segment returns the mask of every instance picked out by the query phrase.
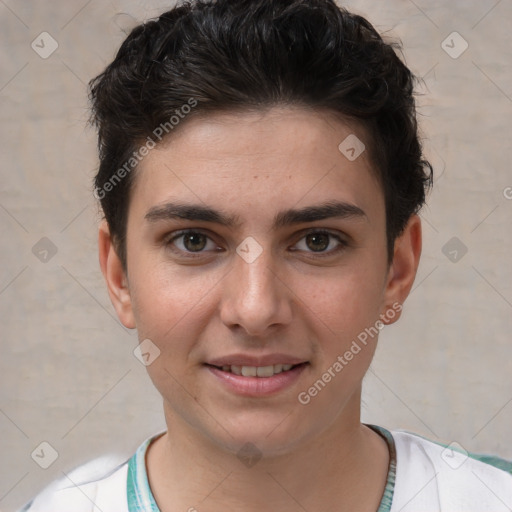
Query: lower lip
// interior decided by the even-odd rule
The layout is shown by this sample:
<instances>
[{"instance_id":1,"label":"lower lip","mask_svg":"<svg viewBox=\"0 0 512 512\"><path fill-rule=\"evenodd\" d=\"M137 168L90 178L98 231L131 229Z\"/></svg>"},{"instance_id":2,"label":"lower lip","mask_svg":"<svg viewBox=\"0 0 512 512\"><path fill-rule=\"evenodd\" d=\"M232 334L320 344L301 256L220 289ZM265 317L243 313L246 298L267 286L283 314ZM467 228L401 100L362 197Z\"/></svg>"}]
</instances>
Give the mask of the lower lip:
<instances>
[{"instance_id":1,"label":"lower lip","mask_svg":"<svg viewBox=\"0 0 512 512\"><path fill-rule=\"evenodd\" d=\"M231 390L240 395L251 397L259 397L272 395L284 390L294 384L305 369L308 363L296 366L290 370L279 373L269 377L246 377L221 370L215 367L206 365L207 369L221 381L226 386Z\"/></svg>"}]
</instances>

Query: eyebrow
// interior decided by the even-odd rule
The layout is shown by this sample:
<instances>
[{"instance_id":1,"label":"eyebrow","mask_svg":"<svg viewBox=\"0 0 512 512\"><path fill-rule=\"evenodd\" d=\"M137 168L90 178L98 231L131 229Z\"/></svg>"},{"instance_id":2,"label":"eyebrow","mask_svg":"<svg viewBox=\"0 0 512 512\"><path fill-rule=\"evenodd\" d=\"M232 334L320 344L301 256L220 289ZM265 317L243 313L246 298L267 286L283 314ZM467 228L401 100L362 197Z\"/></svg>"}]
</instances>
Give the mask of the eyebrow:
<instances>
[{"instance_id":1,"label":"eyebrow","mask_svg":"<svg viewBox=\"0 0 512 512\"><path fill-rule=\"evenodd\" d=\"M299 209L291 209L280 211L275 215L272 226L274 230L283 227L303 223L308 223L333 218L343 219L358 218L368 220L366 213L356 205L341 201L329 201L321 204L309 206ZM155 206L149 209L145 216L146 220L151 223L165 220L180 219L192 221L202 221L216 223L228 227L239 227L241 224L237 215L229 215L221 211L199 204L192 204L169 202L164 204Z\"/></svg>"}]
</instances>

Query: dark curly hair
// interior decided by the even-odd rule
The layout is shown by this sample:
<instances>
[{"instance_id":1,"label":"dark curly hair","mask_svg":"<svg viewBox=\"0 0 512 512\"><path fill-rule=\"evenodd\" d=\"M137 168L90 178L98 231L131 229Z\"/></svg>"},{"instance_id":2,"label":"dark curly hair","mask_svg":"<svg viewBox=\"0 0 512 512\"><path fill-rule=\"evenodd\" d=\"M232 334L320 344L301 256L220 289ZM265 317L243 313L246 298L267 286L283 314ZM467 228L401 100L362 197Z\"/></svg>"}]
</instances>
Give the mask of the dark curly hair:
<instances>
[{"instance_id":1,"label":"dark curly hair","mask_svg":"<svg viewBox=\"0 0 512 512\"><path fill-rule=\"evenodd\" d=\"M172 132L182 118L217 111L242 111L261 110L280 105L294 105L333 112L362 126L370 143L367 148L385 197L388 262L392 260L395 239L401 234L411 215L419 211L432 184L432 165L423 157L418 132L413 84L417 79L397 55L402 46L397 42L386 42L366 19L337 6L333 0L198 0L184 2L153 20L148 21L134 28L122 44L113 62L98 76L89 82L89 95L92 105L91 123L98 129L99 169L94 181L95 195L99 199L118 254L126 270L126 226L133 172L142 154Z\"/></svg>"}]
</instances>

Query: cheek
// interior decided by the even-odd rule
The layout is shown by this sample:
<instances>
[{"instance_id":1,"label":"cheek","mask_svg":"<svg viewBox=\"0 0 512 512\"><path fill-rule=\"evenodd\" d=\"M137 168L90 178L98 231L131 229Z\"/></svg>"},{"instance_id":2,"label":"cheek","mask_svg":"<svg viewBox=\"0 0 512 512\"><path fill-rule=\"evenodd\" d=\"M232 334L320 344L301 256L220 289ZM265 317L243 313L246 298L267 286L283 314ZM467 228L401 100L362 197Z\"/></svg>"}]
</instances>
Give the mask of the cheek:
<instances>
[{"instance_id":1,"label":"cheek","mask_svg":"<svg viewBox=\"0 0 512 512\"><path fill-rule=\"evenodd\" d=\"M304 385L298 398L299 403L305 406L304 413L312 419L321 417L326 425L335 419L359 386L373 358L380 329L375 327L379 317L380 292L375 277L362 280L359 273L334 280L326 280L323 285L310 289L309 300L305 299L304 311L310 311L317 344L317 363L309 381Z\"/></svg>"},{"instance_id":2,"label":"cheek","mask_svg":"<svg viewBox=\"0 0 512 512\"><path fill-rule=\"evenodd\" d=\"M204 327L204 305L205 288L193 279L188 279L157 264L151 267L140 267L146 270L133 278L133 290L132 301L139 340L149 339L158 348L158 356L146 368L149 376L160 393L172 402L180 401L180 383L194 370L193 365L186 364L194 350L195 343Z\"/></svg>"},{"instance_id":3,"label":"cheek","mask_svg":"<svg viewBox=\"0 0 512 512\"><path fill-rule=\"evenodd\" d=\"M382 296L382 291L379 278L375 273L361 272L340 268L336 270L336 275L331 274L323 279L299 279L296 285L303 311L309 311L313 322L322 326L326 333L328 339L335 338L339 342L355 336L365 328L374 324L378 318Z\"/></svg>"},{"instance_id":4,"label":"cheek","mask_svg":"<svg viewBox=\"0 0 512 512\"><path fill-rule=\"evenodd\" d=\"M216 284L222 276L212 272L198 272L197 268L173 268L166 262L151 261L147 258L145 264L140 256L138 261L134 257L132 261L134 270L130 278L130 287L132 294L132 305L140 340L150 338L157 345L162 352L171 352L175 354L185 353L190 349L190 345L204 327L208 316L209 306Z\"/></svg>"}]
</instances>

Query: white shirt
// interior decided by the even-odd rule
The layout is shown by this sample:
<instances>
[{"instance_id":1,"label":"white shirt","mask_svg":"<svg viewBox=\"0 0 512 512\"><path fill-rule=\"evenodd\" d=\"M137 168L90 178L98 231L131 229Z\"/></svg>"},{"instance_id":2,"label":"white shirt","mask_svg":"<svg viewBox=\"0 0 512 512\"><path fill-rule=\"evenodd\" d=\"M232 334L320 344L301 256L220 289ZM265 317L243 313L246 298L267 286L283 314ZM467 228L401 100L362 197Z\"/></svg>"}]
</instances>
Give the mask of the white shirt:
<instances>
[{"instance_id":1,"label":"white shirt","mask_svg":"<svg viewBox=\"0 0 512 512\"><path fill-rule=\"evenodd\" d=\"M512 508L512 462L499 457L469 453L465 452L456 445L445 445L404 430L388 430L379 426L366 424L387 440L390 456L386 488L377 512L509 512ZM20 512L160 512L148 483L145 456L148 445L163 433L161 432L145 440L130 459L114 467L106 468L104 461L97 459L79 467L75 470L52 484L23 508Z\"/></svg>"}]
</instances>

